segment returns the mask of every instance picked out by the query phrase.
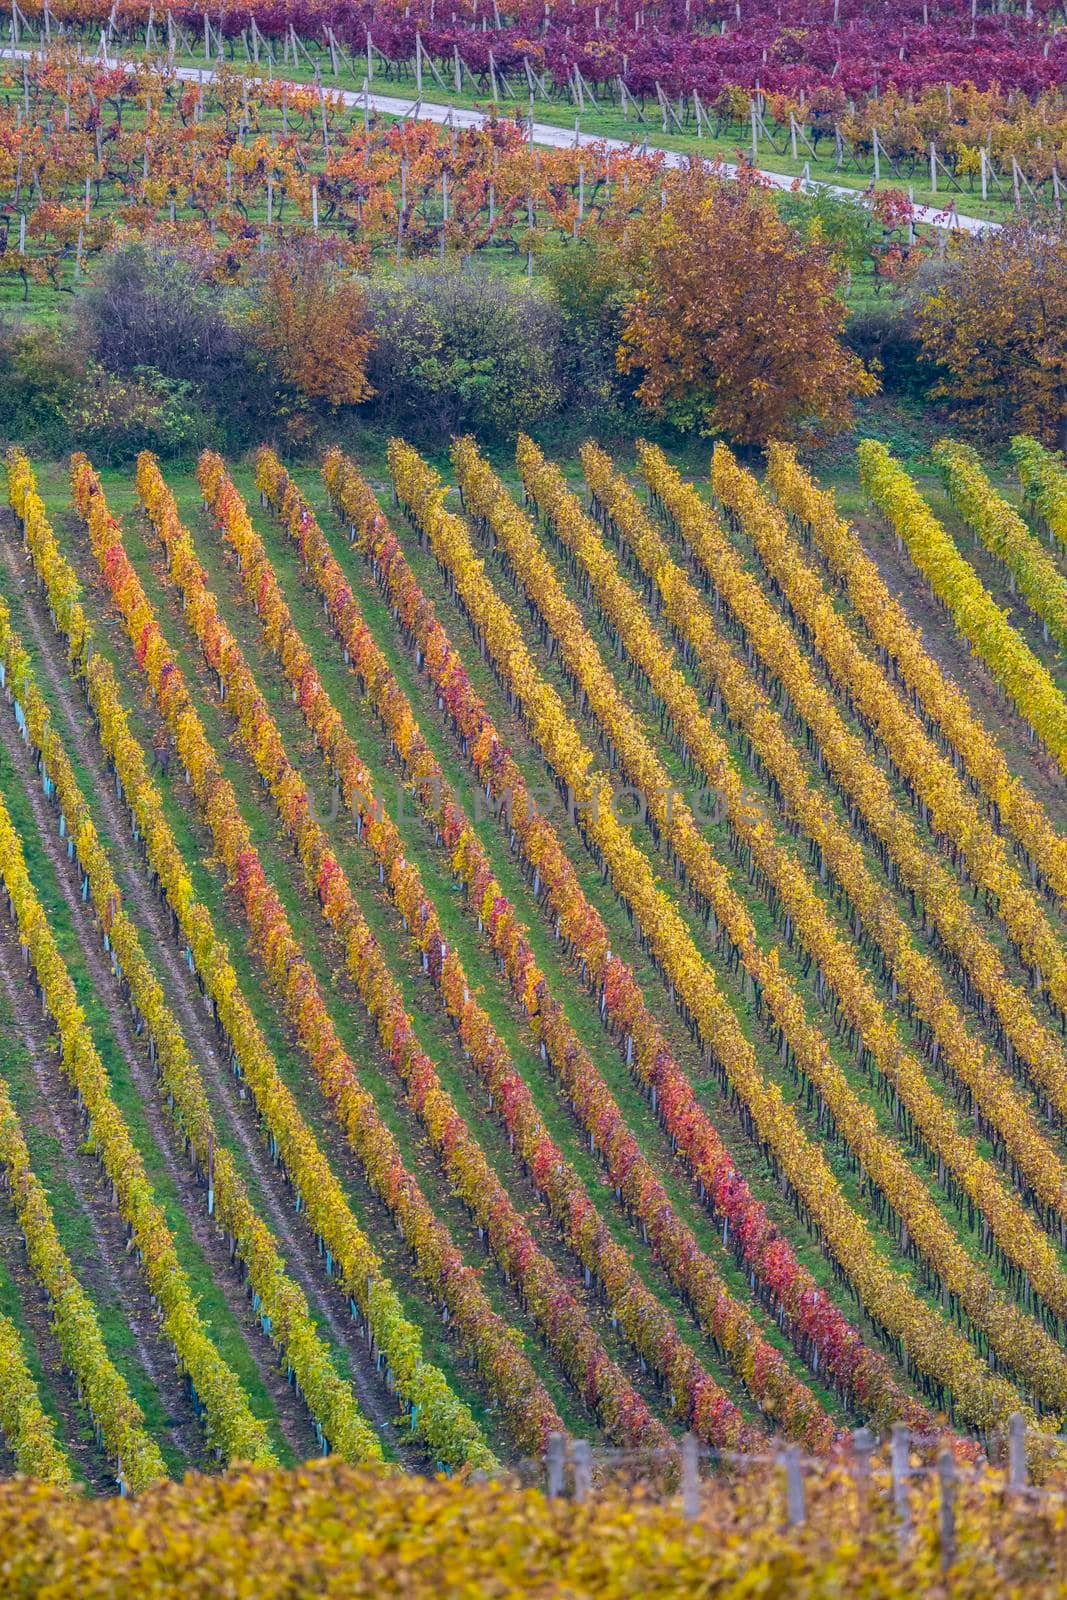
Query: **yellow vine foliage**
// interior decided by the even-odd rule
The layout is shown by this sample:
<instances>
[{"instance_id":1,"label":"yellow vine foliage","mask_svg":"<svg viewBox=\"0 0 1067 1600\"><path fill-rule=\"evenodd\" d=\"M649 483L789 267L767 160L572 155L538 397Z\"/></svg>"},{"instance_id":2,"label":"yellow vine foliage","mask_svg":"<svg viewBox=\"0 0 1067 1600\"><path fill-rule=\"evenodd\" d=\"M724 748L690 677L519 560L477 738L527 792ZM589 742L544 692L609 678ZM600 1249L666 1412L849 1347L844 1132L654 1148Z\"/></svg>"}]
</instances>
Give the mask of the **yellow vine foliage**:
<instances>
[{"instance_id":1,"label":"yellow vine foliage","mask_svg":"<svg viewBox=\"0 0 1067 1600\"><path fill-rule=\"evenodd\" d=\"M168 1471L159 1448L146 1430L143 1412L108 1354L93 1303L81 1285L58 1236L48 1196L33 1171L22 1128L5 1082L0 1078L0 1160L15 1215L26 1243L28 1266L50 1301L52 1325L65 1366L76 1380L98 1442L114 1466L121 1492L137 1493L165 1480ZM42 1439L44 1453L35 1462L49 1478L63 1473L63 1468ZM5 1406L4 1429L13 1444L17 1438L18 1421Z\"/></svg>"},{"instance_id":2,"label":"yellow vine foliage","mask_svg":"<svg viewBox=\"0 0 1067 1600\"><path fill-rule=\"evenodd\" d=\"M788 1526L783 1473L774 1463L754 1463L742 1473L713 1475L702 1484L700 1514L686 1521L677 1498L605 1492L578 1503L504 1481L483 1484L395 1479L321 1460L287 1473L256 1472L215 1479L194 1475L135 1501L77 1499L25 1481L0 1485L0 1529L6 1580L13 1594L63 1600L185 1600L193 1574L201 1595L255 1595L258 1600L375 1600L399 1593L409 1600L472 1595L492 1600L527 1600L564 1593L606 1600L671 1600L705 1594L728 1600L767 1595L782 1600L860 1593L874 1600L906 1600L951 1592L954 1600L1010 1595L1015 1600L1053 1600L1062 1595L1067 1530L1061 1494L1027 1497L1024 1512L999 1471L965 1473L955 1492L956 1553L949 1573L943 1571L940 1497L933 1474L918 1474L909 1494L912 1535L902 1549L888 1470L875 1460L866 1510L847 1465L809 1477L808 1514L803 1526Z\"/></svg>"},{"instance_id":3,"label":"yellow vine foliage","mask_svg":"<svg viewBox=\"0 0 1067 1600\"><path fill-rule=\"evenodd\" d=\"M1007 569L1013 593L1017 588L1042 623L1046 643L1051 635L1061 647L1067 643L1067 581L1030 532L1023 518L996 492L972 448L944 438L934 445L932 454L953 505L985 546Z\"/></svg>"},{"instance_id":4,"label":"yellow vine foliage","mask_svg":"<svg viewBox=\"0 0 1067 1600\"><path fill-rule=\"evenodd\" d=\"M925 650L921 634L892 595L849 524L838 515L832 492L820 490L798 464L793 447L776 443L769 447L767 480L783 510L810 534L831 572L842 585L873 642L884 652L933 729L940 729L954 760L960 761L980 787L995 820L1006 827L1025 852L1028 866L1037 870L1061 898L1067 897L1067 841L1054 830L1042 806L1010 769L1000 749L970 707L959 687L944 676L935 658ZM1067 542L1067 487L1064 496L1064 537Z\"/></svg>"},{"instance_id":5,"label":"yellow vine foliage","mask_svg":"<svg viewBox=\"0 0 1067 1600\"><path fill-rule=\"evenodd\" d=\"M29 741L53 790L65 833L72 845L100 923L126 985L130 999L154 1046L156 1066L176 1125L188 1145L195 1169L210 1183L208 1206L233 1239L236 1256L245 1266L261 1324L282 1351L314 1420L320 1445L354 1464L383 1459L380 1442L361 1414L353 1390L338 1376L328 1348L316 1330L304 1293L286 1271L276 1241L259 1216L229 1149L220 1141L200 1069L145 954L138 928L124 909L108 852L95 828L88 805L36 681L31 663L0 601L0 669L22 709ZM141 807L130 810L153 858L162 866ZM223 984L237 984L231 968ZM163 853L173 860L177 847ZM176 870L185 877L179 858Z\"/></svg>"},{"instance_id":6,"label":"yellow vine foliage","mask_svg":"<svg viewBox=\"0 0 1067 1600\"><path fill-rule=\"evenodd\" d=\"M90 1148L100 1159L116 1192L119 1211L135 1244L149 1289L161 1307L163 1331L203 1406L208 1442L227 1463L245 1461L267 1465L275 1462L264 1425L253 1414L238 1378L220 1355L202 1319L163 1212L145 1172L143 1161L112 1094L107 1074L80 1005L73 984L27 870L21 844L5 806L0 799L0 875L11 901L18 928L59 1038L61 1063L88 1114Z\"/></svg>"},{"instance_id":7,"label":"yellow vine foliage","mask_svg":"<svg viewBox=\"0 0 1067 1600\"><path fill-rule=\"evenodd\" d=\"M1032 730L1043 741L1062 769L1067 772L1067 704L1051 677L988 594L977 575L929 509L906 472L880 441L862 440L858 449L862 486L907 547L910 556L953 621Z\"/></svg>"},{"instance_id":8,"label":"yellow vine foliage","mask_svg":"<svg viewBox=\"0 0 1067 1600\"><path fill-rule=\"evenodd\" d=\"M741 1415L680 1341L668 1315L646 1288L593 1209L576 1174L569 1173L560 1150L550 1141L528 1092L483 1007L474 998L458 953L444 941L436 908L425 892L418 866L407 858L397 825L374 800L374 780L314 668L248 513L219 457L207 451L199 460L198 479L208 505L239 558L243 581L303 714L357 821L358 839L370 850L440 1003L495 1103L510 1107L508 1131L539 1192L550 1192L550 1206L583 1267L596 1273L624 1332L669 1384L685 1422L708 1420L717 1442L741 1443L747 1434ZM402 1079L450 1184L482 1228L506 1276L519 1282L527 1305L572 1382L620 1443L666 1446L670 1438L606 1352L583 1307L538 1244L445 1089L430 1058L418 1046L403 996L321 827L308 813L306 788L285 755L279 730L263 704L236 642L219 621L219 652L229 705L242 723L247 711L251 751L257 725L262 735L256 760L302 860L315 862L315 880L329 879L331 894L325 916L342 937L357 988ZM178 570L177 547L167 546L194 620L210 600L188 568ZM311 513L301 504L293 514L308 519Z\"/></svg>"},{"instance_id":9,"label":"yellow vine foliage","mask_svg":"<svg viewBox=\"0 0 1067 1600\"><path fill-rule=\"evenodd\" d=\"M533 1038L562 1083L593 1148L603 1147L612 1181L638 1216L668 1273L777 1428L826 1450L834 1437L831 1421L810 1391L795 1381L745 1308L732 1295L687 1228L675 1217L665 1190L621 1120L621 1113L534 961L525 929L492 872L487 854L420 731L413 709L364 623L360 608L313 514L277 458L265 448L257 456L257 483L301 550L307 574L328 608L358 682L370 698L413 784L416 802L468 889L468 906L503 962ZM598 1218L580 1177L545 1131L535 1103L478 1003L457 955L444 941L437 912L410 862L398 902L408 930L491 1097L491 1102L583 1267L596 1276L621 1330L652 1368L664 1375L689 1426L698 1436L723 1441L740 1436L738 1411L691 1354L682 1349L669 1318L641 1283L627 1256ZM315 672L294 628L261 541L246 518L232 519L223 528L239 555L241 576L295 689ZM350 803L364 810L371 781L323 690L299 702ZM386 820L379 845L387 885L393 882L392 862L403 847L398 830Z\"/></svg>"},{"instance_id":10,"label":"yellow vine foliage","mask_svg":"<svg viewBox=\"0 0 1067 1600\"><path fill-rule=\"evenodd\" d=\"M943 941L987 1003L1003 1034L1010 1063L1016 1053L1053 1104L1067 1103L1067 1061L1060 1039L1036 1017L1030 998L1009 979L999 952L983 933L954 878L931 849L922 844L912 820L897 802L885 774L869 757L863 740L846 726L830 692L821 684L801 651L791 627L785 623L744 568L728 540L692 486L686 484L655 447L643 446L639 452L642 474L678 528L708 583L725 601L753 649L788 688L790 702L815 737L830 775L856 808L856 814L891 859L924 920L932 921ZM760 492L752 475L742 471L731 456L719 455L718 483L759 548L782 547L785 532L777 511Z\"/></svg>"},{"instance_id":11,"label":"yellow vine foliage","mask_svg":"<svg viewBox=\"0 0 1067 1600\"><path fill-rule=\"evenodd\" d=\"M823 1036L805 1020L802 997L778 965L762 956L753 922L682 798L670 792L669 777L626 706L574 607L562 591L526 517L518 512L469 439L455 446L454 457L466 505L488 525L560 647L563 661L584 691L632 783L646 799L650 814L685 868L688 885L712 911L795 1054L797 1065L818 1090L837 1127L923 1250L928 1250L968 1311L985 1316L988 1279L974 1271L898 1151L877 1132L876 1121L832 1061ZM729 754L649 622L641 600L627 584L558 469L549 465L531 441L520 436L518 458L527 495L548 511L622 640L680 733L684 749L724 801L732 829L791 910L802 939L842 992L856 986L868 1005L852 1015L872 1057L894 1085L929 1144L988 1217L1001 1249L1061 1307L1067 1290L1052 1245L958 1127L913 1060L905 1054L846 946L834 934L821 903L799 869L780 854L765 815L750 804L730 763ZM1050 1351L1010 1309L1004 1332L1027 1374L1032 1367L1051 1376ZM1044 1390L1045 1403L1054 1403L1055 1379Z\"/></svg>"},{"instance_id":12,"label":"yellow vine foliage","mask_svg":"<svg viewBox=\"0 0 1067 1600\"><path fill-rule=\"evenodd\" d=\"M113 671L105 656L93 650L91 630L80 604L78 580L54 539L26 457L16 453L8 459L9 493L24 530L34 567L45 587L57 627L66 639L98 727L102 747L115 766L153 867L182 930L197 969L219 1011L239 1071L250 1089L271 1141L271 1151L282 1163L298 1197L300 1214L324 1245L330 1270L335 1272L355 1314L357 1306L365 1317L374 1347L387 1361L386 1380L409 1405L414 1426L443 1464L492 1468L496 1460L463 1404L456 1398L440 1369L423 1359L420 1333L406 1316L373 1246L359 1227L348 1202L313 1133L303 1119L252 1014L206 906L198 900L141 747L129 731ZM166 670L166 655L158 650L161 710L182 713L178 678Z\"/></svg>"},{"instance_id":13,"label":"yellow vine foliage","mask_svg":"<svg viewBox=\"0 0 1067 1600\"><path fill-rule=\"evenodd\" d=\"M379 1114L335 1028L317 980L278 897L269 884L234 795L191 702L187 699L180 732L195 753L194 791L207 816L220 855L241 886L241 902L271 984L370 1184L395 1216L419 1268L464 1337L490 1394L497 1400L518 1447L537 1450L560 1424L556 1410L512 1330L492 1308L475 1272L464 1263L450 1235L403 1162L397 1140ZM210 665L224 685L238 731L295 842L309 886L329 920L355 905L343 873L312 816L306 788L285 757L278 731L221 616L154 457L145 451L138 459L138 491L167 555L170 573L185 601L184 614ZM409 1017L371 983L373 946L346 940L349 968L393 1066L424 1061ZM136 643L159 625L141 586L117 577L122 552L120 531L111 520L94 541L94 551ZM432 1138L440 1145L456 1125L444 1113L427 1064L408 1090ZM449 1178L461 1177L464 1163L457 1163Z\"/></svg>"},{"instance_id":14,"label":"yellow vine foliage","mask_svg":"<svg viewBox=\"0 0 1067 1600\"><path fill-rule=\"evenodd\" d=\"M59 1487L69 1487L73 1480L69 1459L57 1440L54 1422L42 1405L38 1389L28 1365L19 1331L8 1316L0 1314L0 1428L20 1473Z\"/></svg>"},{"instance_id":15,"label":"yellow vine foliage","mask_svg":"<svg viewBox=\"0 0 1067 1600\"><path fill-rule=\"evenodd\" d=\"M1023 883L1005 845L961 782L951 762L941 754L915 715L895 691L878 664L862 651L827 597L821 579L800 553L780 510L769 503L751 474L742 470L726 447L718 446L713 459L712 478L716 494L745 527L765 567L779 585L796 618L807 628L817 651L837 684L847 687L854 706L876 732L896 766L928 809L931 827L964 862L973 880L991 896L1012 942L1063 1013L1067 1008L1067 956L1030 886ZM1025 1009L1026 998L1017 990L1005 1004ZM939 894L952 882L946 871ZM934 897L924 892L924 905Z\"/></svg>"},{"instance_id":16,"label":"yellow vine foliage","mask_svg":"<svg viewBox=\"0 0 1067 1600\"><path fill-rule=\"evenodd\" d=\"M835 820L819 790L808 781L803 764L767 694L748 669L740 650L726 641L701 593L670 556L669 548L605 453L589 444L581 450L585 474L596 503L653 588L666 619L724 703L729 716L742 728L778 789L788 813L796 817L883 954L895 983L913 1002L940 1054L1045 1208L1061 1217L1067 1215L1067 1178L1062 1161L1005 1071L968 1029L931 959L914 942L890 895L876 884L855 838ZM791 940L795 926L864 1045L864 1064L876 1063L924 1133L929 1153L959 1175L960 1187L981 1211L990 1200L988 1162L977 1162L972 1141L961 1139L939 1098L932 1094L897 1037L880 1016L880 1006L853 951L817 919L805 933L805 919L818 904L763 831L750 840L736 779L726 795L739 838L746 839L781 897L779 920ZM709 731L690 732L706 714L679 695L671 715L680 734L703 767L702 751L716 748ZM720 583L729 600L730 582L722 564L715 564ZM1001 1214L1001 1226L1011 1238L1013 1207ZM669 493L647 457L649 479ZM792 700L793 681L780 665L783 684Z\"/></svg>"},{"instance_id":17,"label":"yellow vine foliage","mask_svg":"<svg viewBox=\"0 0 1067 1600\"><path fill-rule=\"evenodd\" d=\"M1067 472L1062 455L1052 453L1036 440L1025 435L1016 435L1011 442L1011 455L1028 500L1054 540L1063 548L1067 548Z\"/></svg>"},{"instance_id":18,"label":"yellow vine foliage","mask_svg":"<svg viewBox=\"0 0 1067 1600\"><path fill-rule=\"evenodd\" d=\"M657 884L647 858L613 814L610 780L595 771L593 759L553 687L540 676L525 646L522 631L487 579L461 520L444 510L441 479L408 446L392 441L389 458L399 499L422 529L514 697L545 757L573 795L579 817L696 1028L708 1054L747 1110L757 1137L771 1151L873 1318L899 1341L900 1354L943 1386L958 1412L983 1429L1017 1409L1019 1397L1009 1384L989 1372L965 1338L915 1296L873 1244L866 1223L847 1202L823 1154L806 1135L780 1089L764 1079L753 1050L674 905ZM1055 1375L1061 1356L1049 1340L1012 1308L990 1299L989 1285L944 1229L945 1263L972 1283L974 1312L996 1327L996 1341L1010 1346L1030 1380L1050 1395L1063 1391ZM755 966L764 994L778 986L782 1037L787 1043L786 1026L797 1040L802 1068L810 1075L830 1059L781 983L781 969L773 954ZM513 551L537 546L529 523L485 467L481 476L499 539L505 517L514 533ZM559 626L558 639L577 642L578 657L594 663L593 648L576 613ZM587 678L595 694L609 695L614 684L601 666L599 678ZM748 945L740 954L751 961L761 954ZM621 722L612 729L617 749L623 738ZM915 1200L926 1209L930 1201L924 1190ZM651 800L656 784L647 782L642 791ZM465 493L470 503L474 483L467 476ZM943 1225L935 1216L931 1229L942 1233Z\"/></svg>"},{"instance_id":19,"label":"yellow vine foliage","mask_svg":"<svg viewBox=\"0 0 1067 1600\"><path fill-rule=\"evenodd\" d=\"M632 971L611 946L611 940L549 818L539 808L521 770L495 725L366 481L339 451L329 451L322 471L332 500L385 597L392 618L461 738L462 749L487 798L499 804L499 817L565 950L576 958L579 981L596 998L596 1014L658 1119L741 1266L801 1355L846 1404L880 1424L903 1419L924 1438L938 1431L932 1415L895 1380L884 1357L866 1344L806 1268L737 1169L737 1162L679 1064ZM570 1092L583 1083L582 1117L621 1195L640 1215L655 1207L647 1232L673 1271L682 1241L653 1185L643 1180L643 1163L594 1076L584 1069L566 1078ZM453 857L497 944L498 932L513 982L521 980L521 939L509 940L509 917L489 901L490 869L478 870L479 850L469 830L460 830ZM300 546L310 572L320 571L335 623L350 612L349 589L330 554L308 536L309 522L300 521ZM713 1320L716 1341L729 1352L735 1336L744 1343L745 1383L774 1383L774 1368L720 1295L727 1333ZM551 1061L558 1038L568 1067L581 1059L554 1028L545 992L537 991L538 1017ZM346 626L342 636L356 666L362 659L359 629ZM440 810L443 842L452 843L447 809ZM687 1292L698 1307L704 1292L687 1278ZM801 1414L792 1406L785 1420L786 1431Z\"/></svg>"}]
</instances>

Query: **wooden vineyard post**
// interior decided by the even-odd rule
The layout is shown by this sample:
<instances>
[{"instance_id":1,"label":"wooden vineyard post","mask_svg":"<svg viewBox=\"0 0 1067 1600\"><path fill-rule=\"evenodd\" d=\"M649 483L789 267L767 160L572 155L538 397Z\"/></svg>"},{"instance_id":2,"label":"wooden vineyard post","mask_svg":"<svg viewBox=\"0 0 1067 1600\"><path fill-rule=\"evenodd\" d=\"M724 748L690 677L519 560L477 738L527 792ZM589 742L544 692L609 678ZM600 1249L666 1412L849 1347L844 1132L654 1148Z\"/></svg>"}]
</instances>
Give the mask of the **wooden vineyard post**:
<instances>
[{"instance_id":1,"label":"wooden vineyard post","mask_svg":"<svg viewBox=\"0 0 1067 1600\"><path fill-rule=\"evenodd\" d=\"M551 1432L548 1437L545 1453L546 1493L549 1499L562 1497L564 1490L566 1436L559 1432Z\"/></svg>"},{"instance_id":2,"label":"wooden vineyard post","mask_svg":"<svg viewBox=\"0 0 1067 1600\"><path fill-rule=\"evenodd\" d=\"M574 1482L574 1498L576 1503L583 1504L588 1500L592 1487L592 1451L588 1440L579 1439L574 1441L572 1449L572 1459Z\"/></svg>"},{"instance_id":3,"label":"wooden vineyard post","mask_svg":"<svg viewBox=\"0 0 1067 1600\"><path fill-rule=\"evenodd\" d=\"M696 1436L690 1432L683 1437L681 1448L681 1488L683 1516L688 1521L693 1521L698 1518L700 1511L699 1448Z\"/></svg>"},{"instance_id":4,"label":"wooden vineyard post","mask_svg":"<svg viewBox=\"0 0 1067 1600\"><path fill-rule=\"evenodd\" d=\"M951 1450L945 1449L940 1452L938 1459L938 1473L940 1492L940 1560L943 1574L947 1574L954 1563L956 1554L956 1465Z\"/></svg>"},{"instance_id":5,"label":"wooden vineyard post","mask_svg":"<svg viewBox=\"0 0 1067 1600\"><path fill-rule=\"evenodd\" d=\"M787 1447L782 1454L781 1460L785 1470L786 1484L786 1526L791 1529L802 1526L806 1520L806 1505L802 1463L800 1447L794 1444Z\"/></svg>"},{"instance_id":6,"label":"wooden vineyard post","mask_svg":"<svg viewBox=\"0 0 1067 1600\"><path fill-rule=\"evenodd\" d=\"M869 1506L871 1467L871 1459L875 1446L874 1436L865 1426L854 1431L853 1437L854 1459L853 1471L855 1482L859 1530L861 1539L867 1534L869 1523Z\"/></svg>"},{"instance_id":7,"label":"wooden vineyard post","mask_svg":"<svg viewBox=\"0 0 1067 1600\"><path fill-rule=\"evenodd\" d=\"M898 1540L901 1550L905 1549L910 1539L911 1530L910 1501L908 1486L909 1467L909 1433L906 1424L896 1423L892 1427L891 1446L891 1463L894 1506L898 1529Z\"/></svg>"},{"instance_id":8,"label":"wooden vineyard post","mask_svg":"<svg viewBox=\"0 0 1067 1600\"><path fill-rule=\"evenodd\" d=\"M1008 1448L1008 1471L1009 1489L1017 1495L1027 1488L1026 1429L1025 1420L1021 1413L1016 1412L1012 1415L1009 1425Z\"/></svg>"}]
</instances>

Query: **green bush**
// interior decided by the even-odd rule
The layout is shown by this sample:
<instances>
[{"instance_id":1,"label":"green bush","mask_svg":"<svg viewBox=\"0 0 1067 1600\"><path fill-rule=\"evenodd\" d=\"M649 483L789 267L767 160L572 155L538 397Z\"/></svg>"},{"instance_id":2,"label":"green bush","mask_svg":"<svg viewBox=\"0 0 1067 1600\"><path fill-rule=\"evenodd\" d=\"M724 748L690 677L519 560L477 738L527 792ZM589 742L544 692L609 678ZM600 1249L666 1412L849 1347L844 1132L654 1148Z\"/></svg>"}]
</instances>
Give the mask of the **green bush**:
<instances>
[{"instance_id":1,"label":"green bush","mask_svg":"<svg viewBox=\"0 0 1067 1600\"><path fill-rule=\"evenodd\" d=\"M471 269L416 268L402 276L369 280L366 287L375 344L368 363L368 376L378 395L370 405L375 417L423 441L443 441L453 433L471 429L483 437L506 436L546 421L564 400L560 374L563 321L555 302L537 290Z\"/></svg>"},{"instance_id":2,"label":"green bush","mask_svg":"<svg viewBox=\"0 0 1067 1600\"><path fill-rule=\"evenodd\" d=\"M86 350L66 329L10 325L0 328L0 435L52 453L58 453L68 448L70 432L66 414L75 399L85 372Z\"/></svg>"},{"instance_id":3,"label":"green bush","mask_svg":"<svg viewBox=\"0 0 1067 1600\"><path fill-rule=\"evenodd\" d=\"M135 369L127 374L113 373L91 359L73 396L62 409L73 443L106 462L131 459L144 448L165 457L191 453L218 441L211 418L205 411L191 382L166 377L149 367Z\"/></svg>"}]
</instances>

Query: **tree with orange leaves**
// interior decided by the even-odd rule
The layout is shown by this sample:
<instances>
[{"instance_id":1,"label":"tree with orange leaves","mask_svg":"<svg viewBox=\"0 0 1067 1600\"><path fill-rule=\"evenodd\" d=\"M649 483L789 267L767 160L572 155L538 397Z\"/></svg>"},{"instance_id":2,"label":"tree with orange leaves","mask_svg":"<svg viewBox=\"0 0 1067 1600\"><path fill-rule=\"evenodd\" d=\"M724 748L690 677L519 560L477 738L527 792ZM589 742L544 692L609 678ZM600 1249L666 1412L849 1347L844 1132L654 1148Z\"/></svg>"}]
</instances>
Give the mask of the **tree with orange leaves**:
<instances>
[{"instance_id":1,"label":"tree with orange leaves","mask_svg":"<svg viewBox=\"0 0 1067 1600\"><path fill-rule=\"evenodd\" d=\"M778 213L768 194L751 175L731 184L696 169L667 179L660 204L627 221L622 235L624 270L630 289L617 356L620 371L641 373L637 396L652 411L669 414L676 423L728 435L742 442L758 442L792 433L808 421L836 431L848 423L854 398L874 392L877 381L840 342L846 316L839 268L826 248L800 239Z\"/></svg>"},{"instance_id":2,"label":"tree with orange leaves","mask_svg":"<svg viewBox=\"0 0 1067 1600\"><path fill-rule=\"evenodd\" d=\"M997 438L1025 429L1051 447L1067 447L1067 224L1050 216L1039 221L1017 220L1002 229L955 243L940 281L920 306L919 328L924 358L937 364L943 374L933 392L950 400L957 419Z\"/></svg>"},{"instance_id":3,"label":"tree with orange leaves","mask_svg":"<svg viewBox=\"0 0 1067 1600\"><path fill-rule=\"evenodd\" d=\"M258 316L260 342L274 360L283 379L306 398L323 399L333 405L357 405L375 393L366 375L366 364L374 343L364 293L355 281L335 270L324 252L315 248L280 252L271 259L263 285Z\"/></svg>"}]
</instances>

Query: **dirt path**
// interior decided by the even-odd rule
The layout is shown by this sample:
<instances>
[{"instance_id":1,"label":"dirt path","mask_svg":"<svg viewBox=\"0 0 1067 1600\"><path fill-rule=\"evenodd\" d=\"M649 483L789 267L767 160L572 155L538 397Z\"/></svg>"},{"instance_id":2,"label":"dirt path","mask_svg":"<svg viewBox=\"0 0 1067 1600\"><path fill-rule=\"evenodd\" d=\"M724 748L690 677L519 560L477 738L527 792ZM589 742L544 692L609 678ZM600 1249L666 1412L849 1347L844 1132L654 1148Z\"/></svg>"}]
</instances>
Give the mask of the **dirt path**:
<instances>
[{"instance_id":1,"label":"dirt path","mask_svg":"<svg viewBox=\"0 0 1067 1600\"><path fill-rule=\"evenodd\" d=\"M173 934L169 913L147 879L147 869L131 835L125 810L119 801L88 714L57 657L55 636L43 605L9 538L0 538L0 555L24 597L27 625L39 652L39 662L63 716L65 741L92 780L95 800L107 823L113 845L112 862L130 910L164 968L168 999L174 1008L188 1044L213 1089L225 1123L219 1133L242 1151L259 1185L265 1210L264 1220L273 1230L290 1272L307 1297L310 1308L348 1358L350 1383L366 1416L386 1438L394 1439L396 1406L384 1386L357 1326L324 1280L322 1260L308 1229L296 1221L285 1176L267 1155L261 1139L257 1113L220 1054L213 1027L209 1026L200 992Z\"/></svg>"},{"instance_id":2,"label":"dirt path","mask_svg":"<svg viewBox=\"0 0 1067 1600\"><path fill-rule=\"evenodd\" d=\"M204 1441L186 1385L175 1367L172 1348L163 1341L151 1298L132 1251L128 1250L125 1226L113 1202L109 1182L100 1165L82 1151L86 1132L78 1106L58 1065L51 1034L28 978L12 922L0 916L0 990L11 1007L16 1032L29 1056L38 1097L39 1126L56 1140L64 1159L64 1174L88 1223L93 1245L91 1256L73 1263L84 1287L97 1304L113 1298L122 1310L140 1365L158 1393L166 1416L165 1435L184 1463L197 1467L204 1459Z\"/></svg>"}]
</instances>

